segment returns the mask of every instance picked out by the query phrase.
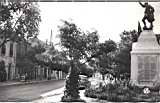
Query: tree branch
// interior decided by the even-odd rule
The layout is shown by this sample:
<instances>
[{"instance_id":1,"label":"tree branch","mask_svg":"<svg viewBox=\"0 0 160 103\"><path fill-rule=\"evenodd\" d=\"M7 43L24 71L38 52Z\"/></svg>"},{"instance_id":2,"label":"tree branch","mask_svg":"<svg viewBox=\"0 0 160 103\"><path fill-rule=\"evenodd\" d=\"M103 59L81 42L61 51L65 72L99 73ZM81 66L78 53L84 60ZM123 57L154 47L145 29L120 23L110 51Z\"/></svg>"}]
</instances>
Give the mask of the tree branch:
<instances>
[{"instance_id":1,"label":"tree branch","mask_svg":"<svg viewBox=\"0 0 160 103\"><path fill-rule=\"evenodd\" d=\"M0 45L0 49L8 40L9 42L9 38L7 41L6 35L4 35L4 39L2 43ZM21 15L16 21L12 29L14 30L16 26L16 25L20 19L22 17L23 13ZM25 3L27 4L23 4L25 5L21 8L23 8L29 3ZM0 34L4 34L2 33L6 30L3 30ZM22 10L22 12L23 12L23 11Z\"/></svg>"},{"instance_id":2,"label":"tree branch","mask_svg":"<svg viewBox=\"0 0 160 103\"><path fill-rule=\"evenodd\" d=\"M13 29L14 29L16 25L22 16L23 14L23 10L21 16L17 19L13 27ZM27 4L23 4L25 5L21 8L23 8L29 3L25 3Z\"/></svg>"}]
</instances>

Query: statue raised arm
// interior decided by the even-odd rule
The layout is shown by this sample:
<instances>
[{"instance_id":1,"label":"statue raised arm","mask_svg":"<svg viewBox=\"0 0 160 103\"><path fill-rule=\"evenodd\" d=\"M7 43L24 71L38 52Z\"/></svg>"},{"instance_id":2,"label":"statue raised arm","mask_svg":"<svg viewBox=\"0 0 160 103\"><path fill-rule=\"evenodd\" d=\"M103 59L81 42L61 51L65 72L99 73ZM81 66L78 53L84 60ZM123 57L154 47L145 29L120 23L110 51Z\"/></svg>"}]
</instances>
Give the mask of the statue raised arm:
<instances>
[{"instance_id":1,"label":"statue raised arm","mask_svg":"<svg viewBox=\"0 0 160 103\"><path fill-rule=\"evenodd\" d=\"M145 2L143 5L140 1L139 4L144 8L145 8L144 16L142 20L142 21L144 24L144 28L142 29L147 30L152 30L153 28L153 21L155 20L154 17L154 9L150 4L149 6L148 2ZM146 18L150 24L150 28L147 28L146 24L146 20L145 22Z\"/></svg>"},{"instance_id":2,"label":"statue raised arm","mask_svg":"<svg viewBox=\"0 0 160 103\"><path fill-rule=\"evenodd\" d=\"M145 7L145 5L143 5L140 1L139 4L143 7Z\"/></svg>"}]
</instances>

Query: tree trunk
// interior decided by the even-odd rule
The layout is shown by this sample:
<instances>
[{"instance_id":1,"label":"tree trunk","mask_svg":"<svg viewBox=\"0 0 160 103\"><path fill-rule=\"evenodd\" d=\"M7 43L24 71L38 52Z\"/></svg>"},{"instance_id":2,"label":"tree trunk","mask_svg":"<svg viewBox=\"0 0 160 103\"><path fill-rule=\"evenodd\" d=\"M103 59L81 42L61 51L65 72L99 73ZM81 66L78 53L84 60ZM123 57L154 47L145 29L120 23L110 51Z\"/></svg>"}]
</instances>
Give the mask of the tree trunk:
<instances>
[{"instance_id":1,"label":"tree trunk","mask_svg":"<svg viewBox=\"0 0 160 103\"><path fill-rule=\"evenodd\" d=\"M62 97L62 101L67 101L67 99L74 100L72 101L79 99L80 95L79 97L79 80L78 69L74 62L71 62L71 66L69 74L69 76L70 77L66 78L66 90L64 92L64 96Z\"/></svg>"}]
</instances>

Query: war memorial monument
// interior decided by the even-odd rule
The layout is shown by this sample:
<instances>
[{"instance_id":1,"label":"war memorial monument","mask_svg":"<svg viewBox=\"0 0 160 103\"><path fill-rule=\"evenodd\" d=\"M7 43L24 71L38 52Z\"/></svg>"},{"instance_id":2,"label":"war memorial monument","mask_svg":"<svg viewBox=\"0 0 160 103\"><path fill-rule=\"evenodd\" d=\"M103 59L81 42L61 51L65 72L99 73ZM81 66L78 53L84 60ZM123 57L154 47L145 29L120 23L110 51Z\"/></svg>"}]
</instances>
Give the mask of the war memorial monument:
<instances>
[{"instance_id":1,"label":"war memorial monument","mask_svg":"<svg viewBox=\"0 0 160 103\"><path fill-rule=\"evenodd\" d=\"M154 9L150 4L149 6L148 2L147 2L143 4L140 2L139 2L141 6L145 8L144 16L142 20L142 21L144 25L143 29L139 37L137 42L133 43L132 47L131 56L131 83L138 86L144 86L151 87L155 85L160 82L160 45L158 44L156 36L153 31L153 21L155 20L154 17ZM150 26L145 25L147 20L150 25Z\"/></svg>"}]
</instances>

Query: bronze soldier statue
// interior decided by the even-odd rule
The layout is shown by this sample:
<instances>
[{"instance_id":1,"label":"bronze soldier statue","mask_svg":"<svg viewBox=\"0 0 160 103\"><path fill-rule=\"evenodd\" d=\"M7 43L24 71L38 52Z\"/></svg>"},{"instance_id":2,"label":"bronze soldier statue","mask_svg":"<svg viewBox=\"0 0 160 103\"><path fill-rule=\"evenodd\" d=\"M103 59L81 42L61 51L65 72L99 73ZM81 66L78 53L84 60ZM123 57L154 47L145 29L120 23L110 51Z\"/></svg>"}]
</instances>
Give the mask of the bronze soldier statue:
<instances>
[{"instance_id":1,"label":"bronze soldier statue","mask_svg":"<svg viewBox=\"0 0 160 103\"><path fill-rule=\"evenodd\" d=\"M139 3L140 5L145 8L144 16L142 20L142 21L144 24L144 25L143 29L146 30L152 30L153 28L153 21L155 20L154 17L154 9L150 4L149 6L148 2L145 2L143 5L140 1ZM150 24L150 28L147 28L145 20L147 19Z\"/></svg>"}]
</instances>

